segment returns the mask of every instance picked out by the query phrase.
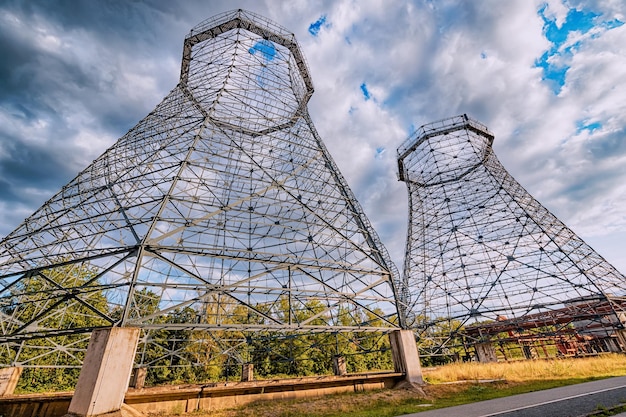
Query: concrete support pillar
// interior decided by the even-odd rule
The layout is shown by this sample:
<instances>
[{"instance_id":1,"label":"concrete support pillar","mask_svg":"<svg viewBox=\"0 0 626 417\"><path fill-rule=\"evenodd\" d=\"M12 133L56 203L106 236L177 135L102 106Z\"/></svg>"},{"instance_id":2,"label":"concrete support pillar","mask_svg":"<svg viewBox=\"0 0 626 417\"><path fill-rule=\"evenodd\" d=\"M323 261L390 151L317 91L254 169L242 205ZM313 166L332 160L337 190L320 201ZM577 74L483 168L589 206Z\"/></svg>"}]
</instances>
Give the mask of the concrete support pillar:
<instances>
[{"instance_id":1,"label":"concrete support pillar","mask_svg":"<svg viewBox=\"0 0 626 417\"><path fill-rule=\"evenodd\" d=\"M495 350L493 346L490 342L485 342L474 345L478 361L482 363L497 362L497 358Z\"/></svg>"},{"instance_id":2,"label":"concrete support pillar","mask_svg":"<svg viewBox=\"0 0 626 417\"><path fill-rule=\"evenodd\" d=\"M68 410L68 414L84 417L98 416L103 414L116 412L121 409L130 379L140 331L136 328L128 328L114 327L114 328L94 330L91 336L84 362L79 377L77 385Z\"/></svg>"},{"instance_id":3,"label":"concrete support pillar","mask_svg":"<svg viewBox=\"0 0 626 417\"><path fill-rule=\"evenodd\" d=\"M337 355L333 357L333 366L334 374L338 376L346 375L347 373L347 369L345 357Z\"/></svg>"},{"instance_id":4,"label":"concrete support pillar","mask_svg":"<svg viewBox=\"0 0 626 417\"><path fill-rule=\"evenodd\" d=\"M626 352L626 330L616 330L615 334L616 334L618 340L621 347L621 351L624 352Z\"/></svg>"},{"instance_id":5,"label":"concrete support pillar","mask_svg":"<svg viewBox=\"0 0 626 417\"><path fill-rule=\"evenodd\" d=\"M249 381L253 381L254 379L254 365L251 363L246 363L242 365L242 375L241 380L242 382Z\"/></svg>"},{"instance_id":6,"label":"concrete support pillar","mask_svg":"<svg viewBox=\"0 0 626 417\"><path fill-rule=\"evenodd\" d=\"M397 330L389 334L395 371L405 373L405 382L411 385L424 385L419 357L414 335L411 330Z\"/></svg>"},{"instance_id":7,"label":"concrete support pillar","mask_svg":"<svg viewBox=\"0 0 626 417\"><path fill-rule=\"evenodd\" d=\"M610 338L607 338L606 340L607 350L610 352L618 353L621 352L621 349L619 344L618 341Z\"/></svg>"},{"instance_id":8,"label":"concrete support pillar","mask_svg":"<svg viewBox=\"0 0 626 417\"><path fill-rule=\"evenodd\" d=\"M136 389L140 389L144 387L147 374L147 368L143 367L134 368L134 372L132 373L130 381L129 386Z\"/></svg>"},{"instance_id":9,"label":"concrete support pillar","mask_svg":"<svg viewBox=\"0 0 626 417\"><path fill-rule=\"evenodd\" d=\"M530 345L522 345L522 350L524 355L526 359L537 359L538 355L535 347ZM494 360L497 361L497 360L498 359ZM495 351L494 354L495 356Z\"/></svg>"},{"instance_id":10,"label":"concrete support pillar","mask_svg":"<svg viewBox=\"0 0 626 417\"><path fill-rule=\"evenodd\" d=\"M23 370L23 367L9 367L0 369L0 396L8 396L13 394Z\"/></svg>"}]
</instances>

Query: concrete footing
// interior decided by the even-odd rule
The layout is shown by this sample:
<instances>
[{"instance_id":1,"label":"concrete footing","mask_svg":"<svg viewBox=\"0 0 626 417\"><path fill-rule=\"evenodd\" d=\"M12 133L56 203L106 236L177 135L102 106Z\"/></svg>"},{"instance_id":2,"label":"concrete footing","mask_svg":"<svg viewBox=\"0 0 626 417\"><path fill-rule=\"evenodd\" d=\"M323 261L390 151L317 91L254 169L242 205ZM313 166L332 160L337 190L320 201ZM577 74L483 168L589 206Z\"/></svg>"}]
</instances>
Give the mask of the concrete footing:
<instances>
[{"instance_id":1,"label":"concrete footing","mask_svg":"<svg viewBox=\"0 0 626 417\"><path fill-rule=\"evenodd\" d=\"M404 385L417 386L424 385L418 351L414 335L411 330L397 330L389 334L395 371L405 373Z\"/></svg>"},{"instance_id":2,"label":"concrete footing","mask_svg":"<svg viewBox=\"0 0 626 417\"><path fill-rule=\"evenodd\" d=\"M145 386L145 382L147 374L147 368L143 367L134 368L130 381L129 386L136 389L141 389Z\"/></svg>"},{"instance_id":3,"label":"concrete footing","mask_svg":"<svg viewBox=\"0 0 626 417\"><path fill-rule=\"evenodd\" d=\"M23 368L19 367L0 368L0 396L8 396L13 394L23 370Z\"/></svg>"},{"instance_id":4,"label":"concrete footing","mask_svg":"<svg viewBox=\"0 0 626 417\"><path fill-rule=\"evenodd\" d=\"M621 352L626 352L626 330L617 330L615 333L619 342Z\"/></svg>"},{"instance_id":5,"label":"concrete footing","mask_svg":"<svg viewBox=\"0 0 626 417\"><path fill-rule=\"evenodd\" d=\"M342 376L347 374L347 367L345 357L341 356L334 356L333 359L333 366L334 374L337 376Z\"/></svg>"},{"instance_id":6,"label":"concrete footing","mask_svg":"<svg viewBox=\"0 0 626 417\"><path fill-rule=\"evenodd\" d=\"M474 345L478 361L483 363L498 362L495 350L492 344L488 342L485 342Z\"/></svg>"},{"instance_id":7,"label":"concrete footing","mask_svg":"<svg viewBox=\"0 0 626 417\"><path fill-rule=\"evenodd\" d=\"M76 389L72 398L68 411L69 415L84 417L93 417L109 413L119 412L122 406L132 370L140 330L135 328L126 328L114 327L114 328L94 330L91 337L84 362L79 377Z\"/></svg>"},{"instance_id":8,"label":"concrete footing","mask_svg":"<svg viewBox=\"0 0 626 417\"><path fill-rule=\"evenodd\" d=\"M242 375L241 380L242 382L246 382L253 381L254 379L254 365L251 363L246 363L242 365Z\"/></svg>"}]
</instances>

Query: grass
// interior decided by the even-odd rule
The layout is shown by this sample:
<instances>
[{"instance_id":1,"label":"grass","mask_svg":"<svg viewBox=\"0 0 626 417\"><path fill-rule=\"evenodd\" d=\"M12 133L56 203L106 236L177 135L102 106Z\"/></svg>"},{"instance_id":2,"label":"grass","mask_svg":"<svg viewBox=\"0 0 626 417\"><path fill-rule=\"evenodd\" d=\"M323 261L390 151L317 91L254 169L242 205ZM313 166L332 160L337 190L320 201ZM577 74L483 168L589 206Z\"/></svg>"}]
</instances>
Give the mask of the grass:
<instances>
[{"instance_id":1,"label":"grass","mask_svg":"<svg viewBox=\"0 0 626 417\"><path fill-rule=\"evenodd\" d=\"M599 407L599 409L595 412L590 414L589 417L603 417L614 416L614 415L622 413L626 411L626 404L622 404L617 406L613 407L607 409L603 407Z\"/></svg>"},{"instance_id":2,"label":"grass","mask_svg":"<svg viewBox=\"0 0 626 417\"><path fill-rule=\"evenodd\" d=\"M596 357L493 363L489 364L473 363L457 363L434 368L424 369L424 377L429 384L424 388L425 396L409 390L386 390L334 395L313 399L292 400L261 402L238 408L225 410L197 411L187 415L191 417L296 417L332 417L349 415L353 417L386 417L457 405L595 380L609 377L626 375L626 355L611 354ZM177 414L158 414L164 417L169 417ZM492 380L492 382L476 382L479 380Z\"/></svg>"},{"instance_id":3,"label":"grass","mask_svg":"<svg viewBox=\"0 0 626 417\"><path fill-rule=\"evenodd\" d=\"M619 375L626 375L626 356L619 354L607 354L593 357L540 360L531 360L491 363L487 364L470 362L466 363L455 363L440 367L424 370L424 378L431 383L436 383L467 380L504 379L508 381L520 382L535 379L541 380L579 378L595 378Z\"/></svg>"}]
</instances>

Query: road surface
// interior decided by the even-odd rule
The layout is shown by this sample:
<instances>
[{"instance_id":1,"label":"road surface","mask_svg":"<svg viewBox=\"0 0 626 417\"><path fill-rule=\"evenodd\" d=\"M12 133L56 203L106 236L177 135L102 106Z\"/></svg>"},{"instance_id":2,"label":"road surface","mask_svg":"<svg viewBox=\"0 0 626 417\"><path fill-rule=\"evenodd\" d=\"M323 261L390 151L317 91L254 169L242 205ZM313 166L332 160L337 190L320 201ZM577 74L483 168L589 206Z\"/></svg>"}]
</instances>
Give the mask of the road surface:
<instances>
[{"instance_id":1,"label":"road surface","mask_svg":"<svg viewBox=\"0 0 626 417\"><path fill-rule=\"evenodd\" d=\"M626 377L616 377L607 379L562 387L490 400L458 406L404 415L399 417L538 417L581 417L597 410L599 406L610 407L626 401Z\"/></svg>"}]
</instances>

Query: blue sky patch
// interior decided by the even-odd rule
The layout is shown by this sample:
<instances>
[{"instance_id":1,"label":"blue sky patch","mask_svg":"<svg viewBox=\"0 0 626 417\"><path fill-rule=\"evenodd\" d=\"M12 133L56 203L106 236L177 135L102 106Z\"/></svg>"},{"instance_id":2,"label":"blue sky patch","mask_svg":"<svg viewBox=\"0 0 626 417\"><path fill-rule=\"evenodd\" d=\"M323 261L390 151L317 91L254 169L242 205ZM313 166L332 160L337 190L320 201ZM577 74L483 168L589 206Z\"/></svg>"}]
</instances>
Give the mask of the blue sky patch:
<instances>
[{"instance_id":1,"label":"blue sky patch","mask_svg":"<svg viewBox=\"0 0 626 417\"><path fill-rule=\"evenodd\" d=\"M602 124L599 122L588 123L588 120L580 120L576 122L577 132L578 133L582 132L584 130L588 130L586 131L593 132L601 128Z\"/></svg>"},{"instance_id":2,"label":"blue sky patch","mask_svg":"<svg viewBox=\"0 0 626 417\"><path fill-rule=\"evenodd\" d=\"M378 159L382 159L382 155L385 153L386 149L383 147L377 147L376 149L375 158Z\"/></svg>"},{"instance_id":3,"label":"blue sky patch","mask_svg":"<svg viewBox=\"0 0 626 417\"><path fill-rule=\"evenodd\" d=\"M249 49L249 53L253 55L257 52L260 52L266 61L271 61L275 58L276 52L274 45L271 41L263 39L257 42L253 47Z\"/></svg>"},{"instance_id":4,"label":"blue sky patch","mask_svg":"<svg viewBox=\"0 0 626 417\"><path fill-rule=\"evenodd\" d=\"M605 30L610 30L621 26L624 25L624 22L623 22L618 19L613 19L613 20L605 22L602 23L603 28L607 29Z\"/></svg>"},{"instance_id":5,"label":"blue sky patch","mask_svg":"<svg viewBox=\"0 0 626 417\"><path fill-rule=\"evenodd\" d=\"M552 43L551 48L547 51L535 62L535 66L543 69L543 75L542 80L550 85L555 95L559 94L565 84L567 72L570 68L566 63L576 52L580 48L582 40L564 48L564 46L570 33L577 32L584 34L595 28L600 28L606 31L622 25L624 23L616 19L604 22L598 22L598 18L602 15L589 10L577 10L573 8L569 9L566 19L560 27L557 24L555 18L546 16L546 11L547 5L543 5L538 11L538 15L543 19L544 24L543 29L546 39ZM592 34L592 38L599 36L599 34Z\"/></svg>"},{"instance_id":6,"label":"blue sky patch","mask_svg":"<svg viewBox=\"0 0 626 417\"><path fill-rule=\"evenodd\" d=\"M565 65L561 66L549 62L549 58L557 54L556 52L551 54L547 52L536 62L536 66L543 69L543 75L542 80L548 83L551 87L555 95L558 95L565 84L566 74L570 67Z\"/></svg>"},{"instance_id":7,"label":"blue sky patch","mask_svg":"<svg viewBox=\"0 0 626 417\"><path fill-rule=\"evenodd\" d=\"M569 10L564 23L559 27L558 27L554 18L551 19L545 16L545 12L546 6L544 6L537 11L544 21L544 30L546 38L550 41L557 47L561 46L567 39L568 35L572 32L578 31L584 34L596 26L595 19L600 16L600 14L589 11L570 9Z\"/></svg>"},{"instance_id":8,"label":"blue sky patch","mask_svg":"<svg viewBox=\"0 0 626 417\"><path fill-rule=\"evenodd\" d=\"M325 28L329 26L330 25L326 23L326 15L323 15L318 18L318 20L313 23L310 24L308 30L311 35L315 37L317 37L319 34L323 26Z\"/></svg>"},{"instance_id":9,"label":"blue sky patch","mask_svg":"<svg viewBox=\"0 0 626 417\"><path fill-rule=\"evenodd\" d=\"M360 85L360 88L364 97L364 98L366 101L370 99L371 97L371 95L369 91L365 82Z\"/></svg>"}]
</instances>

